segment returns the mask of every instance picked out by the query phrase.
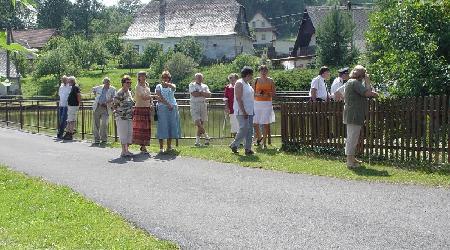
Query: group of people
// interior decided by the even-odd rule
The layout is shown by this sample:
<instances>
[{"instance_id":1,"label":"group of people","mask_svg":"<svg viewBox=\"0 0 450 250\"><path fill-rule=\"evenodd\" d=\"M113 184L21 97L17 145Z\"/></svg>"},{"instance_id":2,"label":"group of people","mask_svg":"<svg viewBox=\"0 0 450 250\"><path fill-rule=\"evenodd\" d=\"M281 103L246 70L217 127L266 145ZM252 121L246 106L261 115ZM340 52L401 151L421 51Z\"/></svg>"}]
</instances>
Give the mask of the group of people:
<instances>
[{"instance_id":1,"label":"group of people","mask_svg":"<svg viewBox=\"0 0 450 250\"><path fill-rule=\"evenodd\" d=\"M114 115L118 134L122 148L121 157L127 157L132 155L128 147L132 144L139 145L141 153L148 153L147 148L150 144L152 119L157 122L157 131L156 136L159 141L160 153L173 150L171 140L181 138L180 119L177 102L175 95L176 87L169 72L165 70L161 75L161 80L152 94L148 83L146 72L142 71L137 74L137 83L134 90L134 97L131 92L132 80L129 75L122 76L121 87L118 91L112 86L109 78L104 78L103 84L92 89L95 96L93 107L93 133L96 144L107 143L109 116ZM228 76L229 83L225 86L224 93L225 113L229 116L233 141L229 146L233 153L238 153L242 140L246 156L254 154L252 148L253 144L267 148L267 141L270 131L270 124L275 122L275 114L273 108L272 100L276 93L276 88L273 79L269 77L269 68L263 64L258 68L259 76L254 79L254 70L250 67L244 67L239 74L233 73ZM343 119L347 127L346 153L347 157L347 167L352 168L357 167L360 162L355 157L356 147L359 140L359 135L365 118L366 98L379 96L371 87L369 76L363 66L358 65L350 72L348 68L339 69L339 75L334 81L329 92L325 83L330 77L330 69L326 67L321 68L318 76L312 79L310 93L311 101L320 102L332 100L345 102ZM71 140L75 131L75 125L77 113L81 100L80 90L73 76L68 77L64 76L59 91L59 125L57 137L61 139ZM190 110L193 122L197 129L195 145L200 147L202 137L205 145L210 145L210 138L206 132L205 125L208 121L207 98L212 97L208 86L204 82L204 77L200 72L194 75L194 81L189 84L190 102ZM163 148L166 139L166 149ZM154 107L154 99L157 103Z\"/></svg>"},{"instance_id":2,"label":"group of people","mask_svg":"<svg viewBox=\"0 0 450 250\"><path fill-rule=\"evenodd\" d=\"M334 80L329 93L325 81L330 78L330 69L326 67L322 67L319 72L319 75L312 80L310 91L311 101L316 102L320 102L332 100L337 101L344 101L343 123L346 124L347 139L346 137L345 153L347 157L346 162L348 168L352 169L357 167L361 164L360 160L356 159L356 150L360 137L362 126L364 125L368 98L374 98L378 97L378 93L373 90L369 76L366 69L360 65L356 65L350 73L348 68L339 69L339 76Z\"/></svg>"}]
</instances>

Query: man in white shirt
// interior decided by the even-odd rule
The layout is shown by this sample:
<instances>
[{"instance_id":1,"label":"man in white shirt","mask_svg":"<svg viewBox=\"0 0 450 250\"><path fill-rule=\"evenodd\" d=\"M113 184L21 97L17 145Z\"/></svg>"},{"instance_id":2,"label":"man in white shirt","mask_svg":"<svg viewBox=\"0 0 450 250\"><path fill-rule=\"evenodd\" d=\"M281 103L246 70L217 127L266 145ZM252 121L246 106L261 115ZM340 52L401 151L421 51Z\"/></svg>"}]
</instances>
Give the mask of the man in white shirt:
<instances>
[{"instance_id":1,"label":"man in white shirt","mask_svg":"<svg viewBox=\"0 0 450 250\"><path fill-rule=\"evenodd\" d=\"M203 76L200 72L195 75L195 82L190 83L189 87L190 97L190 109L192 118L194 122L197 127L197 134L196 139L195 146L200 146L200 137L204 136L205 140L205 145L209 145L210 138L206 132L204 126L208 119L206 98L209 98L211 95L211 93L208 86L203 83Z\"/></svg>"},{"instance_id":2,"label":"man in white shirt","mask_svg":"<svg viewBox=\"0 0 450 250\"><path fill-rule=\"evenodd\" d=\"M328 80L330 77L330 71L328 67L324 66L319 70L319 75L312 80L311 85L310 93L311 101L315 102L318 101L327 101L329 98L329 96L326 85L325 80Z\"/></svg>"},{"instance_id":3,"label":"man in white shirt","mask_svg":"<svg viewBox=\"0 0 450 250\"><path fill-rule=\"evenodd\" d=\"M339 72L339 76L334 80L332 85L331 88L331 98L336 101L342 101L344 96L344 93L345 89L344 84L349 78L349 68L343 68L338 71Z\"/></svg>"},{"instance_id":4,"label":"man in white shirt","mask_svg":"<svg viewBox=\"0 0 450 250\"><path fill-rule=\"evenodd\" d=\"M58 139L62 139L67 123L68 102L68 98L72 88L68 83L68 78L65 74L61 79L61 83L58 92L59 99L58 116L58 120L59 120L57 136Z\"/></svg>"},{"instance_id":5,"label":"man in white shirt","mask_svg":"<svg viewBox=\"0 0 450 250\"><path fill-rule=\"evenodd\" d=\"M112 112L112 104L114 96L115 96L116 90L110 83L110 79L106 76L103 80L103 85L93 87L92 91L95 96L95 99L93 105L93 132L95 144L103 143L107 143L107 134L109 121L109 117Z\"/></svg>"}]
</instances>

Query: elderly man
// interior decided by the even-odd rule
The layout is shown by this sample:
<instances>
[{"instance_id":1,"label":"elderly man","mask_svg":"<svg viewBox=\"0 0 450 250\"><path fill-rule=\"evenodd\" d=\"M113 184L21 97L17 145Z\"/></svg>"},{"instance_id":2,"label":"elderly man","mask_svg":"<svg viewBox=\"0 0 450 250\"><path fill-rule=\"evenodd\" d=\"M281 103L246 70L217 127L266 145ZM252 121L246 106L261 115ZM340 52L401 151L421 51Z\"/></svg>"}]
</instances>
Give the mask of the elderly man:
<instances>
[{"instance_id":1,"label":"elderly man","mask_svg":"<svg viewBox=\"0 0 450 250\"><path fill-rule=\"evenodd\" d=\"M196 139L195 146L200 146L200 137L204 136L205 140L205 145L209 145L210 138L206 132L204 126L208 119L206 98L209 98L211 95L211 93L208 86L203 83L203 76L200 72L195 75L195 82L190 83L189 87L190 97L191 95L190 102L190 109L192 118L194 122L197 127L197 134Z\"/></svg>"},{"instance_id":2,"label":"elderly man","mask_svg":"<svg viewBox=\"0 0 450 250\"><path fill-rule=\"evenodd\" d=\"M328 101L329 97L325 80L328 80L330 77L330 70L328 67L324 66L319 70L319 75L312 80L311 84L310 93L311 101L315 102L318 101L320 102L324 101Z\"/></svg>"},{"instance_id":3,"label":"elderly man","mask_svg":"<svg viewBox=\"0 0 450 250\"><path fill-rule=\"evenodd\" d=\"M67 121L68 99L70 93L72 88L68 83L68 78L65 74L61 79L61 83L59 88L58 95L60 100L59 101L58 114L59 120L57 136L58 139L62 139L66 127Z\"/></svg>"},{"instance_id":4,"label":"elderly man","mask_svg":"<svg viewBox=\"0 0 450 250\"><path fill-rule=\"evenodd\" d=\"M95 141L95 144L103 143L107 143L109 116L112 111L112 104L116 91L114 87L110 85L110 80L107 76L103 80L103 85L97 86L91 89L95 96L95 100L93 106L93 133Z\"/></svg>"},{"instance_id":5,"label":"elderly man","mask_svg":"<svg viewBox=\"0 0 450 250\"><path fill-rule=\"evenodd\" d=\"M333 81L331 88L331 98L336 101L342 101L344 97L344 93L345 89L344 84L349 78L349 68L343 68L338 71L339 72L339 76Z\"/></svg>"}]
</instances>

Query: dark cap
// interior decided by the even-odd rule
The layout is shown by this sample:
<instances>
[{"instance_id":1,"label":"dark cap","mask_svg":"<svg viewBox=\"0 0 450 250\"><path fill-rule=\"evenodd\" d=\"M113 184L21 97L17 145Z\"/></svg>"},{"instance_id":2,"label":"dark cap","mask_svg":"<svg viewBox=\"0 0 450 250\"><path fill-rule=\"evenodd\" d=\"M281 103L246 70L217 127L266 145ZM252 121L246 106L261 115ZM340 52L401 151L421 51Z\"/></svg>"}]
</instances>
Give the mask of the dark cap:
<instances>
[{"instance_id":1,"label":"dark cap","mask_svg":"<svg viewBox=\"0 0 450 250\"><path fill-rule=\"evenodd\" d=\"M337 71L341 74L349 74L349 68L347 67L345 68L340 69Z\"/></svg>"}]
</instances>

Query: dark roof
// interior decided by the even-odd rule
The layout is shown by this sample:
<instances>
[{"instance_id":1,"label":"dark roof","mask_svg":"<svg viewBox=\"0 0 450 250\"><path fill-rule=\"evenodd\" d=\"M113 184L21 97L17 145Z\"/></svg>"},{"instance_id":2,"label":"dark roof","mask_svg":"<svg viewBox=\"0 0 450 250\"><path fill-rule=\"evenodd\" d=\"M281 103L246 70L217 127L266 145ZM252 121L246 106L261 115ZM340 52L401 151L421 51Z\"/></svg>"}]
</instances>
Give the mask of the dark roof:
<instances>
[{"instance_id":1,"label":"dark roof","mask_svg":"<svg viewBox=\"0 0 450 250\"><path fill-rule=\"evenodd\" d=\"M57 32L56 29L36 29L34 30L20 30L13 31L13 38L16 43L19 43L28 48L31 48L40 49L45 46L48 41L54 36L58 33Z\"/></svg>"},{"instance_id":2,"label":"dark roof","mask_svg":"<svg viewBox=\"0 0 450 250\"><path fill-rule=\"evenodd\" d=\"M5 77L6 77L6 68L7 70L6 63L6 58L7 54L6 51L2 50L0 50L0 76ZM13 62L12 58L11 57L10 64L10 77L13 78L17 78L18 76L16 68Z\"/></svg>"},{"instance_id":3,"label":"dark roof","mask_svg":"<svg viewBox=\"0 0 450 250\"><path fill-rule=\"evenodd\" d=\"M250 36L244 8L235 0L163 0L159 1L152 1L145 6L137 15L124 37L127 40L135 40L151 38L159 38L197 36L214 36L240 34L246 36Z\"/></svg>"},{"instance_id":4,"label":"dark roof","mask_svg":"<svg viewBox=\"0 0 450 250\"><path fill-rule=\"evenodd\" d=\"M303 17L302 22L300 26L297 38L296 45L293 52L294 54L301 47L305 47L309 45L312 36L315 32L315 30L329 13L330 13L334 6L308 6L305 10ZM355 44L358 46L364 46L365 39L364 34L368 29L369 23L369 15L373 10L373 8L369 6L353 6L350 13L355 24L354 41L360 41ZM345 11L348 12L347 6L340 6L337 8L341 11Z\"/></svg>"}]
</instances>

